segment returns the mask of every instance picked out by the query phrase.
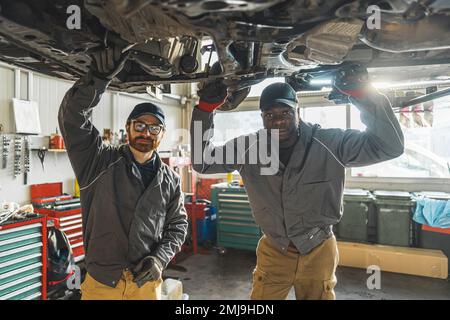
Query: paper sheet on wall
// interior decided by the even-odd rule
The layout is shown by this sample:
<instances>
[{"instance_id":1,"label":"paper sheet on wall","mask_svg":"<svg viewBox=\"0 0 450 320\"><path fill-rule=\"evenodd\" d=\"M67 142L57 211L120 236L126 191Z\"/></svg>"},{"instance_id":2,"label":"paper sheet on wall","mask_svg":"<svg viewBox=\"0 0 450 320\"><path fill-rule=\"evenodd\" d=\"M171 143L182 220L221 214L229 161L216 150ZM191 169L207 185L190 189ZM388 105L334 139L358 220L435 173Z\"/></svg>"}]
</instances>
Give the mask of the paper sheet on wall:
<instances>
[{"instance_id":1,"label":"paper sheet on wall","mask_svg":"<svg viewBox=\"0 0 450 320\"><path fill-rule=\"evenodd\" d=\"M37 102L33 101L28 101L12 98L13 106L13 111L15 122L16 133L29 134L40 134L41 130L39 114L39 110Z\"/></svg>"}]
</instances>

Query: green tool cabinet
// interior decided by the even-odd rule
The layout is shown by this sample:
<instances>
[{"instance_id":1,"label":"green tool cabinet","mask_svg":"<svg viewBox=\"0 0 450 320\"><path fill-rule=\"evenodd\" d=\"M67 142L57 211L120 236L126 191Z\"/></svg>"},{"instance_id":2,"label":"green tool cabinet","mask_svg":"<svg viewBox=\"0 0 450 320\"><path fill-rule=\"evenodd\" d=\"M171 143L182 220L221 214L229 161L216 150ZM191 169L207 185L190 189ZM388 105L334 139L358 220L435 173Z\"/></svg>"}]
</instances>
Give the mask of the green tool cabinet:
<instances>
[{"instance_id":1,"label":"green tool cabinet","mask_svg":"<svg viewBox=\"0 0 450 320\"><path fill-rule=\"evenodd\" d=\"M0 300L34 300L46 298L46 277L45 273L46 265L46 222L45 218L41 218L30 220L0 225Z\"/></svg>"},{"instance_id":2,"label":"green tool cabinet","mask_svg":"<svg viewBox=\"0 0 450 320\"><path fill-rule=\"evenodd\" d=\"M260 229L256 224L253 217L245 188L241 187L229 187L227 183L212 185L212 204L217 210L217 243L219 247L251 250L255 250L262 233Z\"/></svg>"}]
</instances>

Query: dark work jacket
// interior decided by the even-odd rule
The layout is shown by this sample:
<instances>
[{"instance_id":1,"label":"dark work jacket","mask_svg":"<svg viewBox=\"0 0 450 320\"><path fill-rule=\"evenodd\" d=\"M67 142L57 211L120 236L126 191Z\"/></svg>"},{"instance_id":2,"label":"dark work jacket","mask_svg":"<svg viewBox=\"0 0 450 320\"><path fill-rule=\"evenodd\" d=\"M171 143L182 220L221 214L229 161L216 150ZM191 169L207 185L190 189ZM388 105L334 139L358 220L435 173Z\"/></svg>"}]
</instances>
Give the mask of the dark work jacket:
<instances>
[{"instance_id":1,"label":"dark work jacket","mask_svg":"<svg viewBox=\"0 0 450 320\"><path fill-rule=\"evenodd\" d=\"M188 225L179 176L163 163L156 153L157 174L147 188L144 187L139 170L133 160L133 156L128 145L116 147L103 144L100 134L90 121L92 110L98 103L109 82L96 78L89 74L76 82L74 86L65 95L59 111L59 124L73 169L80 185L81 201L83 216L83 227L86 265L88 273L99 282L112 287L116 286L124 269L134 266L144 257L150 255L156 256L165 267L180 249L185 240Z\"/></svg>"}]
</instances>

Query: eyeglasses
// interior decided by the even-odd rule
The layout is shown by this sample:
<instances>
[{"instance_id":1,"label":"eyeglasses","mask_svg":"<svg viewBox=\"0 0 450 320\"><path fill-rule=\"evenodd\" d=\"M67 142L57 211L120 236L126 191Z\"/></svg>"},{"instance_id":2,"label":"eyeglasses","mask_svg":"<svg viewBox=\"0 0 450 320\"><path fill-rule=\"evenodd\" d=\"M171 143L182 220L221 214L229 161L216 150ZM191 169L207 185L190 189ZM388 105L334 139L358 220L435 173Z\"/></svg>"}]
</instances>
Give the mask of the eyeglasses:
<instances>
[{"instance_id":1,"label":"eyeglasses","mask_svg":"<svg viewBox=\"0 0 450 320\"><path fill-rule=\"evenodd\" d=\"M133 121L133 127L136 132L142 133L148 130L150 134L154 135L158 135L162 130L163 129L163 125L148 124L138 121Z\"/></svg>"},{"instance_id":2,"label":"eyeglasses","mask_svg":"<svg viewBox=\"0 0 450 320\"><path fill-rule=\"evenodd\" d=\"M279 118L283 120L291 119L296 116L295 115L294 111L290 110L286 110L278 114L277 113L267 112L263 112L263 117L267 120L273 120Z\"/></svg>"}]
</instances>

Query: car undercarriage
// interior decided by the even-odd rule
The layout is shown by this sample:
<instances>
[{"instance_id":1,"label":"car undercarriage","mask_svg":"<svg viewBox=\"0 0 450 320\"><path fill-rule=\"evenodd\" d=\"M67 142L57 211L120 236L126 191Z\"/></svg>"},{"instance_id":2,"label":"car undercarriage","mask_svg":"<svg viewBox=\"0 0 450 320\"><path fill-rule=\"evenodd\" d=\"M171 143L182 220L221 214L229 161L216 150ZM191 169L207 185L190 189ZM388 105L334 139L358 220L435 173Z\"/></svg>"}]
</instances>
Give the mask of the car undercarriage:
<instances>
[{"instance_id":1,"label":"car undercarriage","mask_svg":"<svg viewBox=\"0 0 450 320\"><path fill-rule=\"evenodd\" d=\"M149 85L200 81L220 77L235 85L236 90L255 84L268 77L289 77L299 90L307 88L310 78L332 70L342 63L359 62L368 67L444 64L450 62L450 1L383 0L379 1L317 0L254 0L250 1L230 0L217 1L99 0L74 1L52 0L0 0L0 59L4 62L73 81L87 72L91 62L90 51L106 47L111 43L122 46L123 51L132 50L133 54L122 72L112 81L111 88L129 92L145 92ZM211 54L215 50L222 67L222 73L210 73L210 65L200 58L202 53ZM80 21L79 28L69 28L70 19L77 19L72 14L79 14ZM212 45L204 45L206 40L212 40ZM249 92L245 89L242 96Z\"/></svg>"}]
</instances>

